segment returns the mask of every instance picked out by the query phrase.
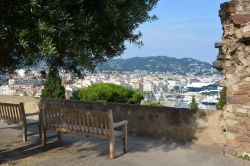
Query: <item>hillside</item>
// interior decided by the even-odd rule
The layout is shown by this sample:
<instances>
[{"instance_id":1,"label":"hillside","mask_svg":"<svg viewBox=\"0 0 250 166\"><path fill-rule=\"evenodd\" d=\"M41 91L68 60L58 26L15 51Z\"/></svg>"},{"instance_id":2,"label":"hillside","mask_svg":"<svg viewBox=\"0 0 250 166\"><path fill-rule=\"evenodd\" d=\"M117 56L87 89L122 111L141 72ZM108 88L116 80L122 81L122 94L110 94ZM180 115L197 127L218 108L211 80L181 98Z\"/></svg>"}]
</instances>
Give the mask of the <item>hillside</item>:
<instances>
[{"instance_id":1,"label":"hillside","mask_svg":"<svg viewBox=\"0 0 250 166\"><path fill-rule=\"evenodd\" d=\"M131 71L139 70L151 72L167 72L175 74L187 74L204 75L219 74L216 70L212 68L211 64L210 64L206 62L202 62L194 59L188 58L179 59L171 57L161 56L156 56L152 57L136 57L125 59L115 59L111 60L106 63L99 65L97 69L100 71L128 71L133 72Z\"/></svg>"}]
</instances>

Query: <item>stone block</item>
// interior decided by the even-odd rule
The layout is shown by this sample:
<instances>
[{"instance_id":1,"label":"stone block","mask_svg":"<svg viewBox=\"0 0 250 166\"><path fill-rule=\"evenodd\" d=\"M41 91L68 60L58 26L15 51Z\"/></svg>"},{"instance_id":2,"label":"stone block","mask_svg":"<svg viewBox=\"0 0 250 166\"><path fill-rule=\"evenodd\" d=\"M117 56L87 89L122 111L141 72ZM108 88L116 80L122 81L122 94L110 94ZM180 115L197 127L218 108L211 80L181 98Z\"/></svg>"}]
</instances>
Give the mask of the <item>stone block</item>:
<instances>
[{"instance_id":1,"label":"stone block","mask_svg":"<svg viewBox=\"0 0 250 166\"><path fill-rule=\"evenodd\" d=\"M250 143L250 137L249 137L245 135L238 135L240 136L236 136L235 139L236 141L243 142Z\"/></svg>"},{"instance_id":2,"label":"stone block","mask_svg":"<svg viewBox=\"0 0 250 166\"><path fill-rule=\"evenodd\" d=\"M246 41L246 40L250 40L250 31L248 32L244 32L242 35L243 40Z\"/></svg>"},{"instance_id":3,"label":"stone block","mask_svg":"<svg viewBox=\"0 0 250 166\"><path fill-rule=\"evenodd\" d=\"M235 126L229 126L227 127L227 131L233 133L239 133L239 129L238 126L234 125Z\"/></svg>"},{"instance_id":4,"label":"stone block","mask_svg":"<svg viewBox=\"0 0 250 166\"><path fill-rule=\"evenodd\" d=\"M234 91L238 91L239 89L239 85L237 84L233 85L232 86L232 90Z\"/></svg>"},{"instance_id":5,"label":"stone block","mask_svg":"<svg viewBox=\"0 0 250 166\"><path fill-rule=\"evenodd\" d=\"M232 80L234 79L234 74L228 73L226 73L225 77L227 78L225 79Z\"/></svg>"},{"instance_id":6,"label":"stone block","mask_svg":"<svg viewBox=\"0 0 250 166\"><path fill-rule=\"evenodd\" d=\"M236 115L232 112L226 112L224 115L224 119L227 120L231 120L236 119Z\"/></svg>"},{"instance_id":7,"label":"stone block","mask_svg":"<svg viewBox=\"0 0 250 166\"><path fill-rule=\"evenodd\" d=\"M232 96L228 96L227 99L228 103L231 104L245 104L249 102L250 101L250 97L247 95L236 95Z\"/></svg>"},{"instance_id":8,"label":"stone block","mask_svg":"<svg viewBox=\"0 0 250 166\"><path fill-rule=\"evenodd\" d=\"M250 153L250 144L246 143L242 143L241 142L240 147L244 152Z\"/></svg>"},{"instance_id":9,"label":"stone block","mask_svg":"<svg viewBox=\"0 0 250 166\"><path fill-rule=\"evenodd\" d=\"M248 25L247 25L242 28L242 32L245 33L246 32L250 32L250 24Z\"/></svg>"},{"instance_id":10,"label":"stone block","mask_svg":"<svg viewBox=\"0 0 250 166\"><path fill-rule=\"evenodd\" d=\"M250 53L250 46L246 46L245 49L246 52ZM250 81L250 76L249 79Z\"/></svg>"},{"instance_id":11,"label":"stone block","mask_svg":"<svg viewBox=\"0 0 250 166\"><path fill-rule=\"evenodd\" d=\"M239 121L232 119L226 119L226 124L229 126L231 126L239 124Z\"/></svg>"},{"instance_id":12,"label":"stone block","mask_svg":"<svg viewBox=\"0 0 250 166\"><path fill-rule=\"evenodd\" d=\"M232 61L230 60L225 60L223 65L226 67L232 67Z\"/></svg>"},{"instance_id":13,"label":"stone block","mask_svg":"<svg viewBox=\"0 0 250 166\"><path fill-rule=\"evenodd\" d=\"M233 106L231 105L226 105L226 106L225 110L230 113L234 112L233 111ZM226 116L227 116L227 115L226 114Z\"/></svg>"},{"instance_id":14,"label":"stone block","mask_svg":"<svg viewBox=\"0 0 250 166\"><path fill-rule=\"evenodd\" d=\"M224 54L218 54L217 59L218 60L224 60L225 58Z\"/></svg>"},{"instance_id":15,"label":"stone block","mask_svg":"<svg viewBox=\"0 0 250 166\"><path fill-rule=\"evenodd\" d=\"M235 140L236 138L235 134L230 132L226 132L226 139L229 140Z\"/></svg>"},{"instance_id":16,"label":"stone block","mask_svg":"<svg viewBox=\"0 0 250 166\"><path fill-rule=\"evenodd\" d=\"M246 109L250 110L250 106L244 105L240 105L241 107Z\"/></svg>"},{"instance_id":17,"label":"stone block","mask_svg":"<svg viewBox=\"0 0 250 166\"><path fill-rule=\"evenodd\" d=\"M234 94L234 93L231 87L227 86L226 85L227 89L227 95L229 96L233 96ZM227 83L228 85L228 82Z\"/></svg>"},{"instance_id":18,"label":"stone block","mask_svg":"<svg viewBox=\"0 0 250 166\"><path fill-rule=\"evenodd\" d=\"M233 18L233 23L236 25L240 25L244 23L250 22L250 14L237 14L239 15L234 15Z\"/></svg>"},{"instance_id":19,"label":"stone block","mask_svg":"<svg viewBox=\"0 0 250 166\"><path fill-rule=\"evenodd\" d=\"M233 90L232 95L248 95L249 94L248 91L243 90L237 90L239 91L234 91Z\"/></svg>"},{"instance_id":20,"label":"stone block","mask_svg":"<svg viewBox=\"0 0 250 166\"><path fill-rule=\"evenodd\" d=\"M236 110L236 114L237 113L247 114L249 110L250 109L242 108L237 108Z\"/></svg>"},{"instance_id":21,"label":"stone block","mask_svg":"<svg viewBox=\"0 0 250 166\"><path fill-rule=\"evenodd\" d=\"M246 122L245 125L247 130L250 131L250 122Z\"/></svg>"},{"instance_id":22,"label":"stone block","mask_svg":"<svg viewBox=\"0 0 250 166\"><path fill-rule=\"evenodd\" d=\"M220 71L223 69L222 61L218 60L217 59L214 63L213 61L213 68L215 68Z\"/></svg>"},{"instance_id":23,"label":"stone block","mask_svg":"<svg viewBox=\"0 0 250 166\"><path fill-rule=\"evenodd\" d=\"M223 46L222 42L217 42L213 45L215 45L215 48L221 48Z\"/></svg>"},{"instance_id":24,"label":"stone block","mask_svg":"<svg viewBox=\"0 0 250 166\"><path fill-rule=\"evenodd\" d=\"M234 148L230 146L226 146L225 149L224 153L227 155L233 156L237 156L238 154L235 148Z\"/></svg>"},{"instance_id":25,"label":"stone block","mask_svg":"<svg viewBox=\"0 0 250 166\"><path fill-rule=\"evenodd\" d=\"M242 116L236 116L240 118L237 119L239 123L240 126L241 124L240 130L242 131L246 131L245 127L244 127L247 120L247 118L246 114L239 114Z\"/></svg>"},{"instance_id":26,"label":"stone block","mask_svg":"<svg viewBox=\"0 0 250 166\"><path fill-rule=\"evenodd\" d=\"M239 148L240 147L240 143L234 140L228 140L228 144L232 147L235 148Z\"/></svg>"},{"instance_id":27,"label":"stone block","mask_svg":"<svg viewBox=\"0 0 250 166\"><path fill-rule=\"evenodd\" d=\"M235 13L236 11L236 4L231 2L229 4L228 2L227 8L227 12L230 13Z\"/></svg>"},{"instance_id":28,"label":"stone block","mask_svg":"<svg viewBox=\"0 0 250 166\"><path fill-rule=\"evenodd\" d=\"M250 138L250 132L248 131L244 132L241 134L244 135Z\"/></svg>"}]
</instances>

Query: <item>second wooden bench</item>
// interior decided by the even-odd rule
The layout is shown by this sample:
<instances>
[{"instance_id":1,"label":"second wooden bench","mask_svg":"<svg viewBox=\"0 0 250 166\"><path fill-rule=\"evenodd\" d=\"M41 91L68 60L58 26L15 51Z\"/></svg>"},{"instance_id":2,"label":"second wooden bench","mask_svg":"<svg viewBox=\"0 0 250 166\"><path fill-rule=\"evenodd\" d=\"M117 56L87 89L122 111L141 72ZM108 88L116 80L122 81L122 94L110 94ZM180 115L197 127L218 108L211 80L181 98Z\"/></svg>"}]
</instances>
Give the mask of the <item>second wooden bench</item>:
<instances>
[{"instance_id":1,"label":"second wooden bench","mask_svg":"<svg viewBox=\"0 0 250 166\"><path fill-rule=\"evenodd\" d=\"M88 111L72 109L65 109L61 110L41 110L42 134L42 142L45 146L47 137L46 136L47 130L52 130L58 132L58 139L60 142L62 132L77 134L93 137L109 139L109 143L110 159L113 159L115 156L115 143L116 139L122 139L123 143L123 150L125 154L127 151L127 127L128 121L125 120L118 123L113 123L113 114L111 110L107 112ZM115 129L122 126L123 128L123 132L116 131Z\"/></svg>"}]
</instances>

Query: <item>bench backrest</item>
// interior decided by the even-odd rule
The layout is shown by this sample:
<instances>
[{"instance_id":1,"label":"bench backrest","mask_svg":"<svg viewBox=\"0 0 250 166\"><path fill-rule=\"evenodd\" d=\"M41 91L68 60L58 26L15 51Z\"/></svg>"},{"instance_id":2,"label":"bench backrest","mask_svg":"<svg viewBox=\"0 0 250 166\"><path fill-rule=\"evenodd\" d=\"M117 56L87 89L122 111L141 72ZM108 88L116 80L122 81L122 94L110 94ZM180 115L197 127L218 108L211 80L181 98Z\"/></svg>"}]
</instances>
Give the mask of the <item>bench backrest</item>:
<instances>
[{"instance_id":1,"label":"bench backrest","mask_svg":"<svg viewBox=\"0 0 250 166\"><path fill-rule=\"evenodd\" d=\"M25 122L25 114L24 107L23 103L17 104L4 103L0 103L0 119L1 119L5 121L10 124L19 124L23 125Z\"/></svg>"},{"instance_id":2,"label":"bench backrest","mask_svg":"<svg viewBox=\"0 0 250 166\"><path fill-rule=\"evenodd\" d=\"M43 110L41 111L42 119L42 126L48 129L50 129L65 132L84 134L86 135L100 137L105 138L110 136L113 132L113 119L112 111L105 112L89 111L77 109L64 109L62 110Z\"/></svg>"}]
</instances>

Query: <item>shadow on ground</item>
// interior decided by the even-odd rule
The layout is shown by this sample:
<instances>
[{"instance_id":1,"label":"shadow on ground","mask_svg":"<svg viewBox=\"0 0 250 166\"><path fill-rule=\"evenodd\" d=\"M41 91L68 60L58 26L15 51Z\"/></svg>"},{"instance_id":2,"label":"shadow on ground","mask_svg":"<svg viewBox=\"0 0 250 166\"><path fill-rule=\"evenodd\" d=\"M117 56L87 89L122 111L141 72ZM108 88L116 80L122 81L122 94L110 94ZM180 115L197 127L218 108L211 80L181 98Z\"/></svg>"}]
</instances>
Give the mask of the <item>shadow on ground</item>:
<instances>
[{"instance_id":1,"label":"shadow on ground","mask_svg":"<svg viewBox=\"0 0 250 166\"><path fill-rule=\"evenodd\" d=\"M5 136L0 138L0 164L7 163L15 161L24 159L29 157L38 156L44 154L50 155L50 152L54 152L59 153L66 151L75 155L74 157L78 159L82 159L94 155L98 157L108 157L109 152L108 145L108 140L79 136L68 134L63 134L63 142L59 144L53 136L45 147L41 145L41 141L38 135L28 137L28 143L21 143L20 127L12 125L11 126L5 125L0 125L0 135ZM144 152L148 152L152 150L160 150L165 152L169 152L175 150L179 148L188 148L194 144L192 143L196 140L195 133L195 127L189 127L185 130L191 139L187 141L165 141L160 139L156 139L148 137L129 137L128 144L128 151L131 155L133 153ZM206 122L206 115L203 113L196 114L196 112L189 112L189 117L193 118L183 118L182 116L182 121L174 122L172 124L178 124L183 125L184 121L192 126L195 126L196 120L198 118L203 118ZM122 143L120 140L116 142L116 157L118 158L123 155L122 150ZM38 132L38 127L30 126L28 129L28 133ZM48 132L49 136L55 135L55 132ZM181 115L175 114L179 117ZM181 118L175 118L175 120ZM9 132L11 134L8 136Z\"/></svg>"},{"instance_id":2,"label":"shadow on ground","mask_svg":"<svg viewBox=\"0 0 250 166\"><path fill-rule=\"evenodd\" d=\"M74 135L68 134L63 134L63 140L60 144L55 137L55 132L49 132L50 138L46 146L42 146L38 135L32 137L28 137L28 143L22 143L20 137L13 138L9 140L9 142L4 145L1 143L0 158L0 164L9 163L14 163L26 158L31 157L42 155L44 154L49 155L53 153L62 153L67 152L75 155L74 157L80 160L88 157L92 155L99 157L108 157L109 152L108 145L108 141L104 139L100 139ZM146 152L152 149L160 149L166 152L179 148L188 148L193 143L189 142L177 142L163 141L151 138L137 137L129 137L128 141L129 143L128 149L128 153ZM123 156L122 147L122 142L117 140L116 145L116 158ZM12 126L11 130L17 129ZM11 129L5 128L6 132ZM0 143L2 141L0 137ZM13 144L11 143L16 142ZM19 139L19 141L16 140Z\"/></svg>"}]
</instances>

